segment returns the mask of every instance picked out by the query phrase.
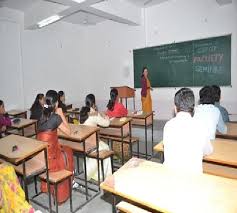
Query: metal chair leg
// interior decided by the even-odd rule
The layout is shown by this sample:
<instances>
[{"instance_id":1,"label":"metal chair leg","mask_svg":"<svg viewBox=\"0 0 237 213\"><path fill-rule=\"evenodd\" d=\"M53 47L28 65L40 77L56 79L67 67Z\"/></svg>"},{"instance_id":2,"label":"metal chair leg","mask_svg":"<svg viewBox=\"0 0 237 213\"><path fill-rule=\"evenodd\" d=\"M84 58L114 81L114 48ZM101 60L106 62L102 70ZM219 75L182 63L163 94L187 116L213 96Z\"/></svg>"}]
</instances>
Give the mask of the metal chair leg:
<instances>
[{"instance_id":1,"label":"metal chair leg","mask_svg":"<svg viewBox=\"0 0 237 213\"><path fill-rule=\"evenodd\" d=\"M129 148L130 146L130 158L132 158L133 154L132 148L132 144L130 140Z\"/></svg>"},{"instance_id":2,"label":"metal chair leg","mask_svg":"<svg viewBox=\"0 0 237 213\"><path fill-rule=\"evenodd\" d=\"M87 175L87 171L86 158L86 154L84 154L84 172L85 186L86 196L86 200L88 200L89 199L88 194L88 186Z\"/></svg>"},{"instance_id":3,"label":"metal chair leg","mask_svg":"<svg viewBox=\"0 0 237 213\"><path fill-rule=\"evenodd\" d=\"M34 182L35 190L35 194L38 195L37 181L37 176L34 176Z\"/></svg>"},{"instance_id":4,"label":"metal chair leg","mask_svg":"<svg viewBox=\"0 0 237 213\"><path fill-rule=\"evenodd\" d=\"M79 156L77 154L76 158L77 162L77 171L78 177L80 173L79 162Z\"/></svg>"},{"instance_id":5,"label":"metal chair leg","mask_svg":"<svg viewBox=\"0 0 237 213\"><path fill-rule=\"evenodd\" d=\"M112 154L110 158L111 160L111 165L112 175L114 172L113 159L113 155Z\"/></svg>"},{"instance_id":6,"label":"metal chair leg","mask_svg":"<svg viewBox=\"0 0 237 213\"><path fill-rule=\"evenodd\" d=\"M70 212L73 212L72 199L72 188L71 181L71 177L68 178L69 187L69 191L70 205Z\"/></svg>"},{"instance_id":7,"label":"metal chair leg","mask_svg":"<svg viewBox=\"0 0 237 213\"><path fill-rule=\"evenodd\" d=\"M56 204L55 202L56 209L56 213L58 213L58 197L57 194L58 196L57 190L58 186L57 188L57 184L54 184L55 198Z\"/></svg>"},{"instance_id":8,"label":"metal chair leg","mask_svg":"<svg viewBox=\"0 0 237 213\"><path fill-rule=\"evenodd\" d=\"M140 141L138 139L137 144L137 157L139 158L140 157L140 153L139 146Z\"/></svg>"},{"instance_id":9,"label":"metal chair leg","mask_svg":"<svg viewBox=\"0 0 237 213\"><path fill-rule=\"evenodd\" d=\"M101 164L102 172L102 176L104 182L105 179L104 168L103 161L104 160L100 160Z\"/></svg>"}]
</instances>

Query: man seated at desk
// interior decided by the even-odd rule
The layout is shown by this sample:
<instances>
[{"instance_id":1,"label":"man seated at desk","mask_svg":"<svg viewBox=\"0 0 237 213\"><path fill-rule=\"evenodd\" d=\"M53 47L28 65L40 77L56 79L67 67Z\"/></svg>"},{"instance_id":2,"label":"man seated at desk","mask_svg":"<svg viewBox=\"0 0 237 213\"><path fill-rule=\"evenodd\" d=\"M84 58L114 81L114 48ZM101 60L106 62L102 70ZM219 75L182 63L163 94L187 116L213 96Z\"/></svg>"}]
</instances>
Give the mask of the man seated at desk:
<instances>
[{"instance_id":1,"label":"man seated at desk","mask_svg":"<svg viewBox=\"0 0 237 213\"><path fill-rule=\"evenodd\" d=\"M175 108L175 112L176 116L166 123L163 134L164 154L164 165L172 169L177 169L178 171L182 171L196 173L202 173L202 160L204 155L210 154L214 150L208 138L207 132L197 120L192 117L193 112L195 104L194 95L192 90L188 88L182 88L176 93L174 98Z\"/></svg>"}]
</instances>

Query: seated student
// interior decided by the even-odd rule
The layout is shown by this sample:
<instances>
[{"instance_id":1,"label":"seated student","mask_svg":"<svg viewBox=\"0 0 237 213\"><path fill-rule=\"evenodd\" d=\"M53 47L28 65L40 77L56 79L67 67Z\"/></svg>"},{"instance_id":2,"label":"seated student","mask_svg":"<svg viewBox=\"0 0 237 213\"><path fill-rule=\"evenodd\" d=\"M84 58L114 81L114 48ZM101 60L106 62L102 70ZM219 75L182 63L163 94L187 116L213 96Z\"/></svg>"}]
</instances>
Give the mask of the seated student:
<instances>
[{"instance_id":1,"label":"seated student","mask_svg":"<svg viewBox=\"0 0 237 213\"><path fill-rule=\"evenodd\" d=\"M222 116L223 121L225 122L229 122L229 117L228 112L224 107L220 105L221 94L221 90L219 86L215 85L212 86L215 94L215 106L219 109Z\"/></svg>"},{"instance_id":2,"label":"seated student","mask_svg":"<svg viewBox=\"0 0 237 213\"><path fill-rule=\"evenodd\" d=\"M174 100L175 108L175 112L176 116L167 122L165 125L163 133L164 155L164 165L179 172L202 173L202 160L204 155L210 154L213 150L212 146L208 137L206 129L203 128L201 123L192 117L193 112L195 103L193 91L188 88L181 88L175 95Z\"/></svg>"},{"instance_id":3,"label":"seated student","mask_svg":"<svg viewBox=\"0 0 237 213\"><path fill-rule=\"evenodd\" d=\"M0 138L3 137L7 128L7 127L11 126L11 120L5 110L4 103L1 99L0 101Z\"/></svg>"},{"instance_id":4,"label":"seated student","mask_svg":"<svg viewBox=\"0 0 237 213\"><path fill-rule=\"evenodd\" d=\"M25 194L19 183L18 178L13 167L7 164L0 164L0 212L3 213L13 212L26 213L32 213L36 212L32 207L26 200L25 198Z\"/></svg>"},{"instance_id":5,"label":"seated student","mask_svg":"<svg viewBox=\"0 0 237 213\"><path fill-rule=\"evenodd\" d=\"M108 110L107 108L106 114L111 118L112 117L122 117L127 116L128 112L126 108L122 105L124 104L118 102L118 90L114 88L114 89L111 90L110 95L110 99L107 105Z\"/></svg>"},{"instance_id":6,"label":"seated student","mask_svg":"<svg viewBox=\"0 0 237 213\"><path fill-rule=\"evenodd\" d=\"M93 94L89 94L86 98L86 107L82 107L81 111L80 112L80 123L84 125L92 126L96 127L98 125L102 127L108 127L110 123L110 121L108 117L103 115L99 113L95 110L95 97ZM88 179L91 179L98 180L97 173L97 160L89 158L87 160L87 171ZM110 159L106 159L103 161L104 167L104 171L105 177L111 174L112 172L111 167L111 163ZM99 141L99 151L105 150L109 150L109 146L105 143L103 141ZM92 138L91 140L87 141L87 146L89 142L92 150L96 147L96 138Z\"/></svg>"},{"instance_id":7,"label":"seated student","mask_svg":"<svg viewBox=\"0 0 237 213\"><path fill-rule=\"evenodd\" d=\"M37 94L37 95L34 102L31 107L30 110L31 112L30 119L34 119L39 121L41 118L43 114L44 105L45 101L44 94Z\"/></svg>"},{"instance_id":8,"label":"seated student","mask_svg":"<svg viewBox=\"0 0 237 213\"><path fill-rule=\"evenodd\" d=\"M65 104L65 93L63 91L59 91L58 94L58 108L62 108L63 113L65 113L67 110L67 108Z\"/></svg>"},{"instance_id":9,"label":"seated student","mask_svg":"<svg viewBox=\"0 0 237 213\"><path fill-rule=\"evenodd\" d=\"M195 109L194 118L197 119L202 122L202 124L208 131L210 141L215 139L216 131L217 129L220 133L225 134L227 131L227 127L224 122L218 108L214 106L215 100L213 88L210 86L205 86L199 91L200 101L199 99L199 104Z\"/></svg>"},{"instance_id":10,"label":"seated student","mask_svg":"<svg viewBox=\"0 0 237 213\"><path fill-rule=\"evenodd\" d=\"M90 113L94 113L97 112L97 108L95 98L96 97L92 94L88 94L86 97L85 102L85 106L89 107L90 109Z\"/></svg>"},{"instance_id":11,"label":"seated student","mask_svg":"<svg viewBox=\"0 0 237 213\"><path fill-rule=\"evenodd\" d=\"M57 92L53 90L49 90L46 94L44 108L42 117L38 123L38 128L37 139L48 143L48 153L49 171L54 172L59 171L65 169L69 170L73 172L74 167L73 162L73 153L71 149L60 145L58 139L57 130L61 131L70 136L71 131L69 126L63 113L61 108L58 108L58 96ZM68 181L66 180L58 185L58 195L57 193L59 203L65 202L69 197L69 190ZM47 192L47 187L46 182L42 181L41 184L41 192ZM51 192L54 195L54 189L52 185Z\"/></svg>"}]
</instances>

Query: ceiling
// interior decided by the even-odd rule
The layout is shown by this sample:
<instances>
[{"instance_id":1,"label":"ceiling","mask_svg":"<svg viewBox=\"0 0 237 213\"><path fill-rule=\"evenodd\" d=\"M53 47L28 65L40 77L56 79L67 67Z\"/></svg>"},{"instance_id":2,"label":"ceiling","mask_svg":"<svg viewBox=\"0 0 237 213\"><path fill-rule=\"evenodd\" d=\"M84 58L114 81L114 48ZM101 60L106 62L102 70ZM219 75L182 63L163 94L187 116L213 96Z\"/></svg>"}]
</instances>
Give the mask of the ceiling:
<instances>
[{"instance_id":1,"label":"ceiling","mask_svg":"<svg viewBox=\"0 0 237 213\"><path fill-rule=\"evenodd\" d=\"M0 7L6 7L24 12L24 17L25 29L38 29L38 25L37 23L53 15L57 15L61 17L58 21L63 21L68 22L73 24L86 25L94 25L104 21L109 20L133 26L139 25L141 22L141 12L142 8L150 7L165 2L172 0L0 0ZM215 0L220 5L233 2L232 0Z\"/></svg>"},{"instance_id":2,"label":"ceiling","mask_svg":"<svg viewBox=\"0 0 237 213\"><path fill-rule=\"evenodd\" d=\"M164 2L168 0L127 0L130 2L140 7L149 7L154 5L163 3Z\"/></svg>"}]
</instances>

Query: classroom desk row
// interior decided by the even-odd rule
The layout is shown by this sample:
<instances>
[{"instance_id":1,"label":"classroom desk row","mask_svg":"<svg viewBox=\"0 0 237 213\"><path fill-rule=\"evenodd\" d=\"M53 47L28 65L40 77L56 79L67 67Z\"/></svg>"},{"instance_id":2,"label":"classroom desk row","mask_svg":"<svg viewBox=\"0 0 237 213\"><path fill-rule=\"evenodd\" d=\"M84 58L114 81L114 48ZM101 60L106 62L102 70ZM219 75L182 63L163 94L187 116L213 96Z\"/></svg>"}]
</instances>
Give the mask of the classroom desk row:
<instances>
[{"instance_id":1,"label":"classroom desk row","mask_svg":"<svg viewBox=\"0 0 237 213\"><path fill-rule=\"evenodd\" d=\"M217 138L212 142L213 148L213 153L204 157L204 161L214 163L231 167L237 168L237 141L228 139ZM164 152L163 143L161 142L155 146L154 147L154 151L157 152Z\"/></svg>"},{"instance_id":2,"label":"classroom desk row","mask_svg":"<svg viewBox=\"0 0 237 213\"><path fill-rule=\"evenodd\" d=\"M22 166L22 172L25 194L26 192L26 199L29 201L27 182L28 175L33 176L27 172L32 169L27 167L27 163L33 160L32 158L42 151L44 151L45 162L45 166L40 170L35 172L34 175L35 176L46 172L46 178L47 184L49 180L48 173L48 168L47 147L47 143L39 141L38 140L17 135L8 135L0 140L0 160L2 159L3 162L7 162L15 166ZM88 198L89 194L88 192L86 162L86 140L94 135L96 139L97 163L99 168L99 159L98 150L99 146L98 141L98 134L99 128L95 127L91 127L82 125L75 125L71 124L71 128L72 130L71 135L66 135L59 131L58 134L60 138L66 139L76 143L81 143L83 148L84 167L85 167L84 173L85 185L86 203L89 199ZM100 170L98 170L98 188L100 183ZM49 197L49 209L51 212L51 196L47 196ZM81 206L77 207L81 209Z\"/></svg>"},{"instance_id":3,"label":"classroom desk row","mask_svg":"<svg viewBox=\"0 0 237 213\"><path fill-rule=\"evenodd\" d=\"M229 198L237 195L237 143L236 139L237 129L237 125L233 123L227 123L228 130L226 135L218 134L216 140L212 142L214 153L204 157L203 162L203 166L204 174L196 176L184 173L179 173L170 170L161 164L134 158L129 161L101 184L101 188L113 195L113 212L116 212L115 206L117 196L128 202L144 209L150 212L221 212L237 212L237 204L234 200ZM155 152L163 152L163 144L160 143L153 147Z\"/></svg>"},{"instance_id":4,"label":"classroom desk row","mask_svg":"<svg viewBox=\"0 0 237 213\"><path fill-rule=\"evenodd\" d=\"M19 167L14 169L21 171L21 174L23 178L23 186L25 193L27 202L28 200L29 202L28 187L27 176L30 175L38 175L43 173L46 172L46 178L47 186L50 193L49 180L48 166L47 147L47 143L43 142L33 139L17 135L10 135L0 139L0 159L3 162L9 163L13 165ZM38 170L31 174L31 169L27 167L27 164L31 159L42 151L44 152L44 164ZM49 208L51 212L51 196L48 196L49 202Z\"/></svg>"},{"instance_id":5,"label":"classroom desk row","mask_svg":"<svg viewBox=\"0 0 237 213\"><path fill-rule=\"evenodd\" d=\"M144 128L145 140L145 153L138 153L136 154L141 155L146 158L151 157L153 153L153 149L150 149L152 150L148 152L148 128L151 127L151 140L152 146L150 147L153 147L154 140L153 135L153 131L154 123L153 112L149 113L137 112L129 112L127 119L113 119L109 127L111 129L111 128L116 129L122 133L120 133L120 137L122 140L122 147L123 145L123 139L128 136L132 139L132 134L131 127L140 127ZM7 113L12 117L19 118L19 120L17 123L13 123L11 128L9 128L9 133L14 134L20 134L24 136L30 137L36 134L37 130L37 122L34 120L24 118L26 117L26 111L18 110L12 110ZM70 120L70 116L73 118L78 117L79 113L80 113L78 108L69 108L66 113L66 117ZM99 133L102 135L108 135L118 137L118 134L113 135L113 131L112 129L109 134L108 130L103 130ZM124 126L128 124L129 122L129 133L126 133L127 135L123 132Z\"/></svg>"},{"instance_id":6,"label":"classroom desk row","mask_svg":"<svg viewBox=\"0 0 237 213\"><path fill-rule=\"evenodd\" d=\"M168 212L177 213L181 212L186 213L206 212L211 213L233 213L237 212L237 203L234 198L237 196L237 181L231 179L205 174L196 175L170 170L161 164L142 159L132 158L122 167L109 177L101 184L101 188L113 195L113 212L115 212L116 197L120 197L124 200L153 213L156 212Z\"/></svg>"}]
</instances>

